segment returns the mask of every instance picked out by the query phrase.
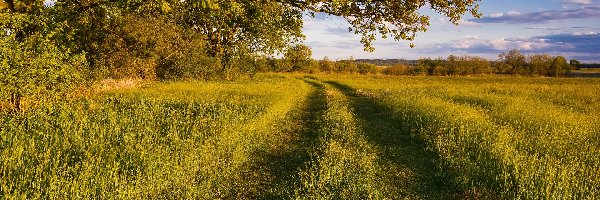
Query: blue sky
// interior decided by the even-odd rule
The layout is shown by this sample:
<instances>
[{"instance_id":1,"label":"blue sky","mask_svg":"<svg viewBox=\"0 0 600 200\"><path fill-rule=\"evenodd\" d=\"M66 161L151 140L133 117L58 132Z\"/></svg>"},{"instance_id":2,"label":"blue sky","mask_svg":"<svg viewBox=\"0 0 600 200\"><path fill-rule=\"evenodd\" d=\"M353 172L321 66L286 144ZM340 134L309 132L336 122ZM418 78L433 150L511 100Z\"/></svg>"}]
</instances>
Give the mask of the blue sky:
<instances>
[{"instance_id":1,"label":"blue sky","mask_svg":"<svg viewBox=\"0 0 600 200\"><path fill-rule=\"evenodd\" d=\"M323 15L318 15L314 18L305 18L304 31L306 38L305 43L313 48L313 57L320 60L325 56L335 59L347 58L351 56L358 58L393 58L416 59L423 57L445 57L451 54L456 55L476 55L491 59L496 59L499 53L512 49L518 49L526 53L545 53L564 56L570 59L576 59L586 62L600 62L600 0L483 0L480 4L483 17L478 20L466 15L460 26L455 26L439 14L425 10L431 16L431 25L426 33L418 33L417 38L414 42L417 47L410 49L408 41L395 41L391 39L379 39L374 43L375 53L364 52L359 36L348 32L348 23L342 18Z\"/></svg>"}]
</instances>

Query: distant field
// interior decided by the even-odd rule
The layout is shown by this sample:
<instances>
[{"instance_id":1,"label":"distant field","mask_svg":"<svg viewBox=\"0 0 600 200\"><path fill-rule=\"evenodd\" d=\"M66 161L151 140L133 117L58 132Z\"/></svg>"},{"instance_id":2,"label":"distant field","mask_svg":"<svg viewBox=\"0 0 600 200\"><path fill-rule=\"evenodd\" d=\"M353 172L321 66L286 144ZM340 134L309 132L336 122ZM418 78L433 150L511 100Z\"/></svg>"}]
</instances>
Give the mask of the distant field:
<instances>
[{"instance_id":1,"label":"distant field","mask_svg":"<svg viewBox=\"0 0 600 200\"><path fill-rule=\"evenodd\" d=\"M0 113L0 198L109 199L365 199L599 199L600 188L600 79L511 78L507 77L402 77L347 75L296 75L260 74L253 81L219 82L189 82L155 83L142 88L110 90L92 97L40 105L18 114Z\"/></svg>"},{"instance_id":2,"label":"distant field","mask_svg":"<svg viewBox=\"0 0 600 200\"><path fill-rule=\"evenodd\" d=\"M592 68L586 69L585 67L584 69L576 70L574 70L567 74L570 77L574 77L591 78L600 78L600 68Z\"/></svg>"}]
</instances>

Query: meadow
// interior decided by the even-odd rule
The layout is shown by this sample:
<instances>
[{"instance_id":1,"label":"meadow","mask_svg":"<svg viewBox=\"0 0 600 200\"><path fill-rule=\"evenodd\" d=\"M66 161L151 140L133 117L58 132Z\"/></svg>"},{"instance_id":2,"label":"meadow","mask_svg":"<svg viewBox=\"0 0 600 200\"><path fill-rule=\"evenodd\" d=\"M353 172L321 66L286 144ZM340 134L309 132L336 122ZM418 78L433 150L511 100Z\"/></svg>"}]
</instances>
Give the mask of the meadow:
<instances>
[{"instance_id":1,"label":"meadow","mask_svg":"<svg viewBox=\"0 0 600 200\"><path fill-rule=\"evenodd\" d=\"M41 103L18 113L0 110L0 199L250 199L599 199L600 189L600 79L577 78L459 77L398 77L375 75L336 75L260 74L252 80L210 82L172 82L154 83L138 88L113 89L67 100Z\"/></svg>"}]
</instances>

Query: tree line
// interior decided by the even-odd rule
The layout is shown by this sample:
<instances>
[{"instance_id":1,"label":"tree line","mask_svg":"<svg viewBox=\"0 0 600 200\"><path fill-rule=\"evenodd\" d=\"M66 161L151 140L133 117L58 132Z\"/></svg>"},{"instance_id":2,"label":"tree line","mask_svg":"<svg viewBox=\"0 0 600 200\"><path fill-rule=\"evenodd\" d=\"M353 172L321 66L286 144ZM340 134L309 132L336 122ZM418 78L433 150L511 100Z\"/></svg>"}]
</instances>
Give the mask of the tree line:
<instances>
[{"instance_id":1,"label":"tree line","mask_svg":"<svg viewBox=\"0 0 600 200\"><path fill-rule=\"evenodd\" d=\"M501 53L498 60L490 61L484 58L473 56L457 56L451 55L446 59L432 59L428 58L420 59L416 65L411 68L401 66L397 66L396 74L424 75L445 76L449 75L456 76L481 75L495 74L502 75L533 76L539 76L560 77L566 75L571 69L575 69L579 67L579 61L572 59L569 63L563 56L554 56L547 54L534 54L526 55L515 49L510 51Z\"/></svg>"},{"instance_id":2,"label":"tree line","mask_svg":"<svg viewBox=\"0 0 600 200\"><path fill-rule=\"evenodd\" d=\"M421 76L455 76L488 75L494 74L503 75L532 76L539 76L560 77L566 75L570 70L578 68L582 66L580 62L576 60L571 60L568 62L563 56L554 56L547 54L534 54L526 55L517 50L513 50L501 53L498 60L492 61L476 56L460 56L450 55L446 59L440 58L435 59L427 58L421 58L412 65L409 61L394 60L386 62L375 60L376 63L382 63L386 64L392 62L397 62L390 66L379 66L368 60L357 60L352 58L334 61L326 57L322 60L315 60L311 58L312 52L308 46L299 44L292 47L287 50L284 57L278 59L266 57L259 59L263 61L256 62L256 68L263 72L286 72L319 73L364 74L408 75Z\"/></svg>"}]
</instances>

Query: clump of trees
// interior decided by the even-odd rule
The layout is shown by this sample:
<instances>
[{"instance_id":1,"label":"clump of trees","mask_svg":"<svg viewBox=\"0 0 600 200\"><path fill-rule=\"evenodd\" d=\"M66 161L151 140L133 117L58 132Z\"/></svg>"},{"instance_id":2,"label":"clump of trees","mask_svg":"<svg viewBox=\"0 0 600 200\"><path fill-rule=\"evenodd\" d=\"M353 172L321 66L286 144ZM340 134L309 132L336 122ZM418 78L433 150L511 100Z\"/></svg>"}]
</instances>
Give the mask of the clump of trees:
<instances>
[{"instance_id":1,"label":"clump of trees","mask_svg":"<svg viewBox=\"0 0 600 200\"><path fill-rule=\"evenodd\" d=\"M287 72L333 74L380 74L400 76L402 75L421 76L469 76L492 75L543 76L558 77L563 76L578 65L576 60L571 60L568 64L564 57L560 56L553 56L546 54L534 54L526 55L516 50L501 53L498 60L491 61L481 57L473 56L459 56L451 55L444 59L440 58L433 59L429 58L422 58L417 61L411 67L410 62L397 63L391 66L378 66L367 60L358 60L351 58L334 61L327 57L321 60L316 60L312 59L312 50L307 46L303 44L295 44L285 50L283 58L276 58L264 56L258 56L254 57L246 65L259 72Z\"/></svg>"},{"instance_id":2,"label":"clump of trees","mask_svg":"<svg viewBox=\"0 0 600 200\"><path fill-rule=\"evenodd\" d=\"M318 73L323 74L376 74L381 72L382 68L369 63L357 61L353 58L334 61L326 57L322 60L317 61L311 58L312 52L308 46L302 45L296 45L286 51L285 56L279 59L271 58L262 58L267 60L259 63L266 63L266 66L258 68L264 69L260 72L294 72L316 74Z\"/></svg>"},{"instance_id":3,"label":"clump of trees","mask_svg":"<svg viewBox=\"0 0 600 200\"><path fill-rule=\"evenodd\" d=\"M205 0L124 0L120 1L100 0L57 0L53 1L31 0L0 0L0 92L0 105L9 100L14 109L19 110L21 99L50 93L55 94L72 89L78 85L109 77L116 78L131 77L147 79L176 79L183 78L230 79L240 76L246 76L268 69L270 65L282 66L277 71L300 71L314 73L321 69L320 63L310 60L302 64L305 60L286 56L289 60L268 59L270 55L283 54L287 51L306 51L303 46L292 46L302 40L302 19L306 13L313 14L319 12L342 17L349 22L351 31L362 36L361 42L367 51L373 51L372 43L378 35L399 40L413 40L417 32L424 31L429 25L429 16L419 13L422 7L427 6L445 16L453 23L458 23L465 12L479 17L477 0L425 1L342 1L292 0L275 1ZM334 71L362 72L367 73L372 71L372 66L340 62ZM330 67L323 70L331 73Z\"/></svg>"},{"instance_id":4,"label":"clump of trees","mask_svg":"<svg viewBox=\"0 0 600 200\"><path fill-rule=\"evenodd\" d=\"M410 67L402 64L388 67L383 70L383 73L389 75L405 75L428 76L426 75L435 76L450 76L448 75L457 76L480 75L490 74L492 71L491 62L481 57L465 56L458 56L450 55L447 59L437 58L438 59L425 58L419 59L415 66Z\"/></svg>"},{"instance_id":5,"label":"clump of trees","mask_svg":"<svg viewBox=\"0 0 600 200\"><path fill-rule=\"evenodd\" d=\"M382 73L388 75L393 75L397 76L406 75L410 74L413 69L405 65L401 64L398 64L396 65L384 68L382 71Z\"/></svg>"},{"instance_id":6,"label":"clump of trees","mask_svg":"<svg viewBox=\"0 0 600 200\"><path fill-rule=\"evenodd\" d=\"M499 55L500 59L498 62L494 63L494 71L498 74L506 74L524 76L546 76L559 77L564 75L569 72L572 68L564 57L560 56L555 57L547 54L537 54L525 55L517 50L511 50L511 51L503 53ZM579 62L575 60L571 62Z\"/></svg>"}]
</instances>

